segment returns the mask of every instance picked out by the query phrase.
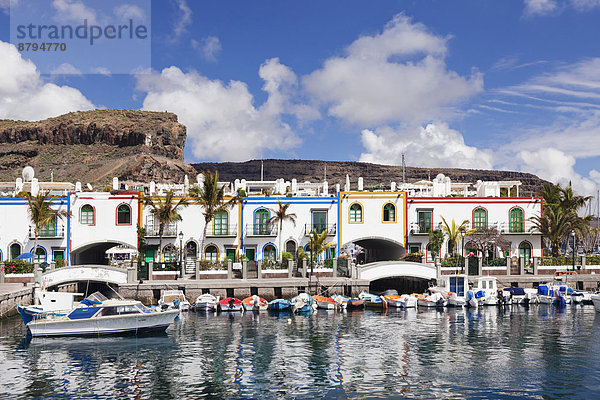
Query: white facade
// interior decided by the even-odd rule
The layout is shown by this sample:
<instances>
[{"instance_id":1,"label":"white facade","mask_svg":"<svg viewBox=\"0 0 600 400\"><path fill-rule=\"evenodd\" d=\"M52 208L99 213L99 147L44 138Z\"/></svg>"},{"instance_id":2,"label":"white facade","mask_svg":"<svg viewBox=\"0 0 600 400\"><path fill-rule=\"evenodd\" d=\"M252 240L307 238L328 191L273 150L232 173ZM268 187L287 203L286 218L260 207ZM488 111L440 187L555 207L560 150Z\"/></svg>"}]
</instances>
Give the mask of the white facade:
<instances>
[{"instance_id":1,"label":"white facade","mask_svg":"<svg viewBox=\"0 0 600 400\"><path fill-rule=\"evenodd\" d=\"M362 262L396 260L406 252L417 251L427 254L426 262L434 261L427 250L429 229L439 229L442 215L448 223L468 221L467 228L478 226L494 226L510 243L509 257L518 256L526 250L529 257L542 256L542 236L532 229L531 217L542 214L541 198L505 197L518 191L520 181L457 183L440 174L435 179L408 184L391 183L389 191L372 191L352 190L348 176L343 192L338 184L331 191L327 182L317 183L278 180L254 182L242 180L220 183L227 193L227 199L239 189L247 193L240 203L233 204L206 227L206 237L202 245L205 221L201 205L191 200L189 206L179 210L183 220L165 228L161 242L158 232L158 224L148 206L143 206L144 194L140 192L82 192L80 184L67 196L54 201L55 207L63 207L72 213L70 220L58 221L54 234L40 239L40 245L46 252L48 261L61 255L73 264L105 263L107 250L115 246L138 249L138 225L146 229L145 241L150 247L140 257L145 260L166 261L178 261L180 256L186 260L186 272L192 272L194 260L224 261L227 257L238 260L242 254L251 260L279 259L284 251L295 254L299 246L308 249L310 245L309 234L312 230L327 231L329 240L333 244L326 254L327 258L343 254L356 255L355 249L348 252L349 245L356 245L364 249ZM10 258L10 245L19 244L21 252L30 251L33 245L25 199L3 198L0 202L0 256L4 259ZM146 196L164 196L166 190L172 189L180 197L193 186L187 181L179 185L158 185L151 182ZM271 220L279 202L290 204L287 213L295 215L295 223L284 221L281 228ZM202 179L197 179L193 185L203 185ZM445 245L441 257L449 252ZM362 181L359 177L357 188L361 189Z\"/></svg>"}]
</instances>

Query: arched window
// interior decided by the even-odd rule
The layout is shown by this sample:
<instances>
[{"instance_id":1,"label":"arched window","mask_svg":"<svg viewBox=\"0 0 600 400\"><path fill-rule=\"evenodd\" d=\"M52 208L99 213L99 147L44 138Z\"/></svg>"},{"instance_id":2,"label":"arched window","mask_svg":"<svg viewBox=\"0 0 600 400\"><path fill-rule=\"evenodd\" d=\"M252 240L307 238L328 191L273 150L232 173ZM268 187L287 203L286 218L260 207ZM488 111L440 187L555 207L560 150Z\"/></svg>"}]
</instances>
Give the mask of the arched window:
<instances>
[{"instance_id":1,"label":"arched window","mask_svg":"<svg viewBox=\"0 0 600 400\"><path fill-rule=\"evenodd\" d=\"M277 256L276 253L276 249L274 245L270 244L269 244L265 246L263 250L263 259L265 259L276 260Z\"/></svg>"},{"instance_id":2,"label":"arched window","mask_svg":"<svg viewBox=\"0 0 600 400\"><path fill-rule=\"evenodd\" d=\"M359 203L355 203L350 206L350 210L349 221L351 223L361 223L363 220L363 212L362 207Z\"/></svg>"},{"instance_id":3,"label":"arched window","mask_svg":"<svg viewBox=\"0 0 600 400\"><path fill-rule=\"evenodd\" d=\"M269 214L268 210L264 209L260 209L255 211L254 216L254 235L265 235L269 234L268 224L269 218Z\"/></svg>"},{"instance_id":4,"label":"arched window","mask_svg":"<svg viewBox=\"0 0 600 400\"><path fill-rule=\"evenodd\" d=\"M384 205L383 212L383 222L395 222L396 220L396 209L395 205L391 203L388 203Z\"/></svg>"},{"instance_id":5,"label":"arched window","mask_svg":"<svg viewBox=\"0 0 600 400\"><path fill-rule=\"evenodd\" d=\"M214 263L218 261L219 256L217 247L214 245L210 245L205 248L205 260L209 261Z\"/></svg>"},{"instance_id":6,"label":"arched window","mask_svg":"<svg viewBox=\"0 0 600 400\"><path fill-rule=\"evenodd\" d=\"M117 211L117 225L130 225L131 223L131 208L126 204L122 204L118 206Z\"/></svg>"},{"instance_id":7,"label":"arched window","mask_svg":"<svg viewBox=\"0 0 600 400\"><path fill-rule=\"evenodd\" d=\"M519 248L519 257L524 258L525 262L525 265L529 265L531 262L531 255L532 247L530 243L526 241L524 241L520 243Z\"/></svg>"},{"instance_id":8,"label":"arched window","mask_svg":"<svg viewBox=\"0 0 600 400\"><path fill-rule=\"evenodd\" d=\"M93 225L95 224L95 220L94 209L91 205L87 204L83 206L82 206L80 210L80 223L83 225Z\"/></svg>"},{"instance_id":9,"label":"arched window","mask_svg":"<svg viewBox=\"0 0 600 400\"><path fill-rule=\"evenodd\" d=\"M178 255L178 251L176 247L172 244L168 244L164 247L163 252L163 258L165 262L177 262L179 258Z\"/></svg>"},{"instance_id":10,"label":"arched window","mask_svg":"<svg viewBox=\"0 0 600 400\"><path fill-rule=\"evenodd\" d=\"M228 211L223 211L215 214L213 221L213 230L214 234L220 236L224 236L228 235Z\"/></svg>"},{"instance_id":11,"label":"arched window","mask_svg":"<svg viewBox=\"0 0 600 400\"><path fill-rule=\"evenodd\" d=\"M487 227L487 210L481 207L477 207L473 212L473 229L482 229Z\"/></svg>"},{"instance_id":12,"label":"arched window","mask_svg":"<svg viewBox=\"0 0 600 400\"><path fill-rule=\"evenodd\" d=\"M13 260L22 253L22 248L20 244L18 243L14 243L10 245L9 250L9 254L10 260Z\"/></svg>"},{"instance_id":13,"label":"arched window","mask_svg":"<svg viewBox=\"0 0 600 400\"><path fill-rule=\"evenodd\" d=\"M34 262L42 264L41 263L47 262L46 261L46 250L43 248L38 246L35 252Z\"/></svg>"},{"instance_id":14,"label":"arched window","mask_svg":"<svg viewBox=\"0 0 600 400\"><path fill-rule=\"evenodd\" d=\"M509 227L509 231L512 233L520 233L524 232L524 226L523 209L516 207L510 210L509 221L510 222Z\"/></svg>"}]
</instances>

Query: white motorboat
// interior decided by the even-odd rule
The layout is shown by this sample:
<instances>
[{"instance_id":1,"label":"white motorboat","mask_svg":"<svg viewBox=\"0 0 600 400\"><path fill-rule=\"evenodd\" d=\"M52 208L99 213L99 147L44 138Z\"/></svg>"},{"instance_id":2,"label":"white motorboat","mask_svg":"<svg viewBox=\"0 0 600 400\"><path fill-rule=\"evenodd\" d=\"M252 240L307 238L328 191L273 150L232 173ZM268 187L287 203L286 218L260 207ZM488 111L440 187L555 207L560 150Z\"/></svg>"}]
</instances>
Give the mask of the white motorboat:
<instances>
[{"instance_id":1,"label":"white motorboat","mask_svg":"<svg viewBox=\"0 0 600 400\"><path fill-rule=\"evenodd\" d=\"M597 312L600 312L600 293L595 293L590 296L591 298L591 300Z\"/></svg>"},{"instance_id":2,"label":"white motorboat","mask_svg":"<svg viewBox=\"0 0 600 400\"><path fill-rule=\"evenodd\" d=\"M37 290L35 292L36 303L40 303L35 305L18 305L17 308L25 324L26 324L35 318L44 318L48 313L56 315L64 315L73 309L75 304L74 299L77 296L83 296L83 293L53 292Z\"/></svg>"},{"instance_id":3,"label":"white motorboat","mask_svg":"<svg viewBox=\"0 0 600 400\"><path fill-rule=\"evenodd\" d=\"M191 310L198 312L213 312L217 311L218 306L219 298L212 295L208 293L206 293L197 297L193 304L191 306Z\"/></svg>"},{"instance_id":4,"label":"white motorboat","mask_svg":"<svg viewBox=\"0 0 600 400\"><path fill-rule=\"evenodd\" d=\"M131 333L137 334L155 331L164 331L174 320L179 314L179 310L156 311L150 310L137 300L108 299L99 293L94 293L65 315L59 315L49 314L42 318L35 318L26 325L33 337L44 336L92 336Z\"/></svg>"},{"instance_id":5,"label":"white motorboat","mask_svg":"<svg viewBox=\"0 0 600 400\"><path fill-rule=\"evenodd\" d=\"M466 292L468 289L468 280L467 276L463 275L447 275L442 277L444 285L443 286L444 290L448 292L447 306L451 307L462 307L466 305Z\"/></svg>"},{"instance_id":6,"label":"white motorboat","mask_svg":"<svg viewBox=\"0 0 600 400\"><path fill-rule=\"evenodd\" d=\"M538 286L537 299L537 303L546 305L555 304L561 307L567 304L568 301L569 303L571 298L567 299L560 290L560 287L550 283L547 284L541 285Z\"/></svg>"},{"instance_id":7,"label":"white motorboat","mask_svg":"<svg viewBox=\"0 0 600 400\"><path fill-rule=\"evenodd\" d=\"M477 301L479 306L484 305L490 306L494 306L499 305L497 281L496 277L485 276L487 277L479 277L475 279L472 290Z\"/></svg>"},{"instance_id":8,"label":"white motorboat","mask_svg":"<svg viewBox=\"0 0 600 400\"><path fill-rule=\"evenodd\" d=\"M592 302L591 298L592 294L592 293L586 291L580 290L574 290L572 294L571 295L571 300L572 304L591 304Z\"/></svg>"},{"instance_id":9,"label":"white motorboat","mask_svg":"<svg viewBox=\"0 0 600 400\"><path fill-rule=\"evenodd\" d=\"M188 311L191 305L185 296L184 292L181 290L165 290L162 294L160 299L158 302L159 307L164 308L176 308L182 311Z\"/></svg>"},{"instance_id":10,"label":"white motorboat","mask_svg":"<svg viewBox=\"0 0 600 400\"><path fill-rule=\"evenodd\" d=\"M431 308L436 307L446 307L446 300L443 294L437 291L434 291L429 294L420 295L417 301L418 308L419 307Z\"/></svg>"},{"instance_id":11,"label":"white motorboat","mask_svg":"<svg viewBox=\"0 0 600 400\"><path fill-rule=\"evenodd\" d=\"M406 294L402 294L400 299L401 307L406 308L416 308L417 306L417 297L410 295Z\"/></svg>"}]
</instances>

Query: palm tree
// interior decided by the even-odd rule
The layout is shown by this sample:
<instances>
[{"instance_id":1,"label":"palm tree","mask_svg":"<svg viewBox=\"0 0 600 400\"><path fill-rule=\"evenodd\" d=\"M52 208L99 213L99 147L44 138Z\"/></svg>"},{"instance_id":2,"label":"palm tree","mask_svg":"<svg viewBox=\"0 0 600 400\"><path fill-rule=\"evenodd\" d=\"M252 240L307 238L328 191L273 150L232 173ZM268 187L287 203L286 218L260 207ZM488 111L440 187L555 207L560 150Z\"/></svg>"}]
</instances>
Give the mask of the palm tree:
<instances>
[{"instance_id":1,"label":"palm tree","mask_svg":"<svg viewBox=\"0 0 600 400\"><path fill-rule=\"evenodd\" d=\"M458 226L453 218L450 225L443 217L441 217L442 221L441 231L448 237L448 241L452 249L452 255L456 254L455 253L455 247L458 242L461 235L461 232L465 232L465 234L469 234L475 231L473 229L467 230L466 228L470 221L466 220L462 221Z\"/></svg>"},{"instance_id":2,"label":"palm tree","mask_svg":"<svg viewBox=\"0 0 600 400\"><path fill-rule=\"evenodd\" d=\"M281 245L282 237L282 226L284 221L291 221L295 228L296 224L296 214L287 212L290 205L289 202L284 204L278 199L278 209L270 209L275 215L269 219L269 223L278 223L279 225L279 261L282 262L282 254L283 254Z\"/></svg>"},{"instance_id":3,"label":"palm tree","mask_svg":"<svg viewBox=\"0 0 600 400\"><path fill-rule=\"evenodd\" d=\"M162 254L162 241L165 227L174 223L183 220L179 212L180 209L188 206L188 200L184 197L181 198L175 203L173 191L169 189L166 193L163 201L160 197L155 200L148 198L145 201L145 205L151 207L150 213L159 221L159 250L158 255L160 261Z\"/></svg>"},{"instance_id":4,"label":"palm tree","mask_svg":"<svg viewBox=\"0 0 600 400\"><path fill-rule=\"evenodd\" d=\"M40 191L37 196L33 197L30 193L25 193L25 196L28 202L28 214L31 222L34 226L34 232L35 238L32 258L35 260L40 231L41 228L53 222L58 218L62 219L71 217L71 212L64 210L56 210L51 208L51 202L56 198L48 195L44 192Z\"/></svg>"},{"instance_id":5,"label":"palm tree","mask_svg":"<svg viewBox=\"0 0 600 400\"><path fill-rule=\"evenodd\" d=\"M202 173L204 179L204 183L203 187L196 187L191 190L191 196L203 206L203 213L205 221L201 244L201 249L203 249L206 238L206 234L208 226L215 216L218 213L226 211L233 203L232 201L228 202L224 202L224 191L223 187L219 187L218 180L218 170L211 174L210 170ZM204 259L204 252L202 251L201 259Z\"/></svg>"},{"instance_id":6,"label":"palm tree","mask_svg":"<svg viewBox=\"0 0 600 400\"><path fill-rule=\"evenodd\" d=\"M318 261L321 254L328 248L335 245L335 242L326 243L328 232L324 231L320 233L314 230L309 234L311 249L311 260L313 255L316 255Z\"/></svg>"},{"instance_id":7,"label":"palm tree","mask_svg":"<svg viewBox=\"0 0 600 400\"><path fill-rule=\"evenodd\" d=\"M575 194L571 184L563 188L559 185L555 185L544 184L543 188L538 194L543 198L543 214L530 218L535 228L550 242L551 251L552 257L557 257L561 255L561 243L572 231L576 231L581 236L587 224L591 217L580 217L576 212L588 202L592 198Z\"/></svg>"},{"instance_id":8,"label":"palm tree","mask_svg":"<svg viewBox=\"0 0 600 400\"><path fill-rule=\"evenodd\" d=\"M552 256L557 257L561 255L560 244L563 238L569 235L570 232L575 228L577 216L573 212L565 210L559 207L548 207L543 210L542 215L532 217L531 220L535 228L550 242Z\"/></svg>"}]
</instances>

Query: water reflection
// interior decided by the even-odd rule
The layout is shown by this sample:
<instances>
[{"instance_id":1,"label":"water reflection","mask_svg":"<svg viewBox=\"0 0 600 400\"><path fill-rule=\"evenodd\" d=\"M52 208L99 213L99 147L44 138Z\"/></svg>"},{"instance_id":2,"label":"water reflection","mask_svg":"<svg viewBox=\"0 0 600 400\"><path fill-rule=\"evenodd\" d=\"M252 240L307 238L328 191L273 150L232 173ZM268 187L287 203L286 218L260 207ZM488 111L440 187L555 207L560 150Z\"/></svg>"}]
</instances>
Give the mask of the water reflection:
<instances>
[{"instance_id":1,"label":"water reflection","mask_svg":"<svg viewBox=\"0 0 600 400\"><path fill-rule=\"evenodd\" d=\"M24 340L24 328L17 318L0 322L0 363L4 367L0 397L27 398L234 398L317 398L334 399L379 397L432 398L520 398L593 397L600 389L600 363L595 355L600 351L600 318L591 306L562 308L522 307L436 310L389 310L385 313L370 310L341 313L321 311L311 315L295 315L288 313L204 314L188 313L162 336L80 339L64 338Z\"/></svg>"}]
</instances>

